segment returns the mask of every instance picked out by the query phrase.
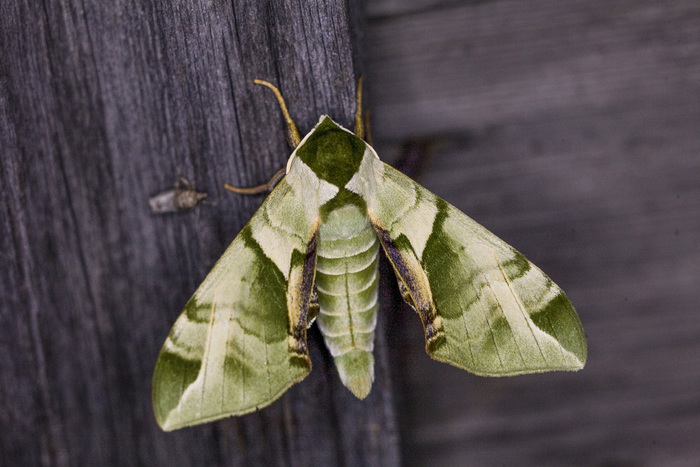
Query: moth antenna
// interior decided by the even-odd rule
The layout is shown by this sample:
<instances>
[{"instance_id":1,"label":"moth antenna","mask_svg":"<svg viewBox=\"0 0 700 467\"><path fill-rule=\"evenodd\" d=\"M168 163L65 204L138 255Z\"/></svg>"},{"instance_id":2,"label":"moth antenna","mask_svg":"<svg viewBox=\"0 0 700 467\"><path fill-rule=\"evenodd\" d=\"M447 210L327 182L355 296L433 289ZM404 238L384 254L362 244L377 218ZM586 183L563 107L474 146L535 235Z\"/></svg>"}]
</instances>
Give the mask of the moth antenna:
<instances>
[{"instance_id":1,"label":"moth antenna","mask_svg":"<svg viewBox=\"0 0 700 467\"><path fill-rule=\"evenodd\" d=\"M240 194L253 195L261 193L272 190L277 183L283 178L286 173L286 167L281 168L283 169L278 170L268 182L257 186L244 188L240 187L235 187L228 184L224 185L227 190Z\"/></svg>"},{"instance_id":2,"label":"moth antenna","mask_svg":"<svg viewBox=\"0 0 700 467\"><path fill-rule=\"evenodd\" d=\"M291 118L282 95L278 88L269 82L263 80L255 79L252 81L256 84L265 86L271 89L274 93L277 99L286 122L288 126L290 137L294 148L299 145L301 139L297 127Z\"/></svg>"},{"instance_id":3,"label":"moth antenna","mask_svg":"<svg viewBox=\"0 0 700 467\"><path fill-rule=\"evenodd\" d=\"M370 109L366 109L364 112L363 126L364 132L364 138L363 138L371 147L373 144L370 128Z\"/></svg>"},{"instance_id":4,"label":"moth antenna","mask_svg":"<svg viewBox=\"0 0 700 467\"><path fill-rule=\"evenodd\" d=\"M364 130L362 114L362 95L363 75L360 75L357 82L356 99L355 127L355 133L359 138L363 139L364 134Z\"/></svg>"}]
</instances>

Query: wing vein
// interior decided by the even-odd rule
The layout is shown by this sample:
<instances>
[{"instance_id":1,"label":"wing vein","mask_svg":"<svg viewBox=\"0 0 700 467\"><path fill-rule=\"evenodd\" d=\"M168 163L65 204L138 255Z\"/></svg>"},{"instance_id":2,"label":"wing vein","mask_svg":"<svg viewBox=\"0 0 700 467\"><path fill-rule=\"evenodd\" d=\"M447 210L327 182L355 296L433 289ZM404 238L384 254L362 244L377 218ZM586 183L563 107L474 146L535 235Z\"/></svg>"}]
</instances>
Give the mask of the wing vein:
<instances>
[{"instance_id":1,"label":"wing vein","mask_svg":"<svg viewBox=\"0 0 700 467\"><path fill-rule=\"evenodd\" d=\"M526 365L526 361L522 350L519 344L519 340L516 336L512 326L510 322L507 318L503 307L496 292L489 281L488 277L486 277L487 284L493 295L498 307L500 310L506 324L510 329L510 333L513 338L516 347L519 355L524 365Z\"/></svg>"},{"instance_id":2,"label":"wing vein","mask_svg":"<svg viewBox=\"0 0 700 467\"><path fill-rule=\"evenodd\" d=\"M393 233L394 227L402 221L406 216L410 212L417 207L420 201L420 196L417 190L413 187L411 187L412 191L413 199L410 205L407 204L405 208L402 212L397 213L396 217L385 227L388 231Z\"/></svg>"},{"instance_id":3,"label":"wing vein","mask_svg":"<svg viewBox=\"0 0 700 467\"><path fill-rule=\"evenodd\" d=\"M481 305L484 316L485 321L489 328L489 334L491 337L493 343L496 350L496 355L502 368L506 368L501 357L499 347L495 337L495 333L488 316L488 310L484 309L484 304ZM490 289L490 283L489 286Z\"/></svg>"},{"instance_id":4,"label":"wing vein","mask_svg":"<svg viewBox=\"0 0 700 467\"><path fill-rule=\"evenodd\" d=\"M466 338L470 356L472 362L475 362L475 359L472 345L472 341L470 337L468 324L467 323L465 309L460 302L460 307L462 320L464 327Z\"/></svg>"},{"instance_id":5,"label":"wing vein","mask_svg":"<svg viewBox=\"0 0 700 467\"><path fill-rule=\"evenodd\" d=\"M283 224L273 222L269 214L269 207L266 207L263 213L264 214L263 218L267 223L270 228L274 231L283 235L284 236L288 236L296 238L300 242L304 244L306 240L298 233L292 230L284 229L282 227Z\"/></svg>"},{"instance_id":6,"label":"wing vein","mask_svg":"<svg viewBox=\"0 0 700 467\"><path fill-rule=\"evenodd\" d=\"M228 346L230 335L231 319L226 321L226 337L225 341L226 351L226 355L228 352ZM225 384L222 384L221 390L220 409L223 414L224 409L225 395ZM227 368L225 359L227 358L224 357L222 372L223 373L222 377L222 381L227 382L226 374Z\"/></svg>"},{"instance_id":7,"label":"wing vein","mask_svg":"<svg viewBox=\"0 0 700 467\"><path fill-rule=\"evenodd\" d=\"M535 332L532 328L531 322L529 318L529 315L525 309L520 299L519 295L514 288L512 283L508 278L494 250L490 247L502 276L509 290L514 298L523 319L527 324L529 330L541 356L545 364L548 365L547 360L541 347L539 341ZM522 359L522 352L518 345L518 348ZM516 346L517 344L517 338L516 340Z\"/></svg>"},{"instance_id":8,"label":"wing vein","mask_svg":"<svg viewBox=\"0 0 700 467\"><path fill-rule=\"evenodd\" d=\"M267 378L268 388L268 395L272 395L273 392L272 387L272 381L271 377L269 357L268 346L266 345L262 347L264 347L265 351L265 366ZM263 342L267 342L266 328L266 324L267 323L263 322Z\"/></svg>"},{"instance_id":9,"label":"wing vein","mask_svg":"<svg viewBox=\"0 0 700 467\"><path fill-rule=\"evenodd\" d=\"M207 364L211 350L211 343L214 325L216 318L217 308L216 303L216 294L212 303L212 310L207 337L207 341L202 359L202 383L200 393L200 402L199 406L200 414L204 403L207 375L207 370L208 366Z\"/></svg>"}]
</instances>

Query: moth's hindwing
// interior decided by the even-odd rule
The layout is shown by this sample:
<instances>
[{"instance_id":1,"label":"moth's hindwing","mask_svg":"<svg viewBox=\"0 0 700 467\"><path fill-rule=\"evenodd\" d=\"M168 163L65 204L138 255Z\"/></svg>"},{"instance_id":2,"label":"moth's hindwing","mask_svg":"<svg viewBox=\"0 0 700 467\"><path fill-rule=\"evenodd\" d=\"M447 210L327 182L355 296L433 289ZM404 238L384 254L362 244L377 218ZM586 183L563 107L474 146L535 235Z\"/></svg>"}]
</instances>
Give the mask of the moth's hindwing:
<instances>
[{"instance_id":1,"label":"moth's hindwing","mask_svg":"<svg viewBox=\"0 0 700 467\"><path fill-rule=\"evenodd\" d=\"M579 318L562 290L525 257L460 211L388 165L384 165L381 183L377 183L376 198L370 205L370 217L385 251L410 298L409 303L416 308L424 324L426 335L426 350L431 357L480 375L500 376L557 370L577 370L583 367L587 357L586 341Z\"/></svg>"},{"instance_id":2,"label":"moth's hindwing","mask_svg":"<svg viewBox=\"0 0 700 467\"><path fill-rule=\"evenodd\" d=\"M283 180L271 194L228 248L190 300L174 325L160 353L155 369L153 387L153 405L158 423L166 431L214 420L228 416L245 414L270 404L292 385L302 380L311 369L306 342L307 315L313 284L318 233L318 220L305 204L302 194L294 190Z\"/></svg>"}]
</instances>

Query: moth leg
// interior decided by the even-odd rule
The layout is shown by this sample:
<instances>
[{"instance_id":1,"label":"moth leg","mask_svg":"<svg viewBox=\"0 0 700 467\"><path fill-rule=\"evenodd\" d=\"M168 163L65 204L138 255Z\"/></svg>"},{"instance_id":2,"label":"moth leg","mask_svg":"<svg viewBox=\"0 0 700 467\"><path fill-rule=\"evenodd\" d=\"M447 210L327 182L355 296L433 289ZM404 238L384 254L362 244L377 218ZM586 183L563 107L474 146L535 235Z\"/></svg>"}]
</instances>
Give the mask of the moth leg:
<instances>
[{"instance_id":1,"label":"moth leg","mask_svg":"<svg viewBox=\"0 0 700 467\"><path fill-rule=\"evenodd\" d=\"M262 193L267 191L271 191L279 181L283 178L286 173L286 167L284 167L277 171L269 181L263 184L257 186L251 187L235 187L228 184L224 185L227 190L240 194L252 195Z\"/></svg>"},{"instance_id":2,"label":"moth leg","mask_svg":"<svg viewBox=\"0 0 700 467\"><path fill-rule=\"evenodd\" d=\"M291 148L296 148L301 140L297 127L291 118L283 98L278 88L272 84L264 80L254 79L253 83L265 86L271 89L275 95L277 99L286 122L288 126L288 136Z\"/></svg>"},{"instance_id":3,"label":"moth leg","mask_svg":"<svg viewBox=\"0 0 700 467\"><path fill-rule=\"evenodd\" d=\"M192 184L183 176L181 174L176 182L175 187L179 190L181 186L183 187L187 190L194 190L194 188Z\"/></svg>"},{"instance_id":4,"label":"moth leg","mask_svg":"<svg viewBox=\"0 0 700 467\"><path fill-rule=\"evenodd\" d=\"M373 144L370 128L370 109L365 109L364 114L363 124L364 138L363 138L371 147Z\"/></svg>"},{"instance_id":5,"label":"moth leg","mask_svg":"<svg viewBox=\"0 0 700 467\"><path fill-rule=\"evenodd\" d=\"M364 131L362 113L362 92L363 76L361 75L358 79L356 89L356 102L355 125L355 133L359 138L363 139Z\"/></svg>"},{"instance_id":6,"label":"moth leg","mask_svg":"<svg viewBox=\"0 0 700 467\"><path fill-rule=\"evenodd\" d=\"M355 127L354 131L357 136L372 145L369 121L370 123L370 114L369 109L363 110L362 102L363 86L363 76L359 76L357 84L355 123Z\"/></svg>"}]
</instances>

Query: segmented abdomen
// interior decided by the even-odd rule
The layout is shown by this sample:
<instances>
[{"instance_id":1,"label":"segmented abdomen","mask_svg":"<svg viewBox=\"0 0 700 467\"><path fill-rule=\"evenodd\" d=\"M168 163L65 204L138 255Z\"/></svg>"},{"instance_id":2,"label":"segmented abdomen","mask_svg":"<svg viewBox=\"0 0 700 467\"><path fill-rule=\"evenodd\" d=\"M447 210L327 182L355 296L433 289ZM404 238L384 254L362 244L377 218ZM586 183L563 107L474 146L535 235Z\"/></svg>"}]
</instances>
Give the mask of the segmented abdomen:
<instances>
[{"instance_id":1,"label":"segmented abdomen","mask_svg":"<svg viewBox=\"0 0 700 467\"><path fill-rule=\"evenodd\" d=\"M367 216L354 206L345 206L334 211L321 226L315 280L320 310L317 321L328 348L333 356L342 381L353 393L362 398L369 392L374 376L372 354L377 315L378 273L378 262L379 242Z\"/></svg>"}]
</instances>

